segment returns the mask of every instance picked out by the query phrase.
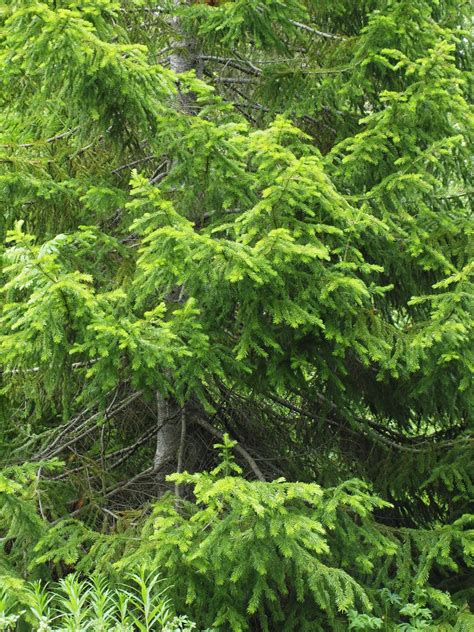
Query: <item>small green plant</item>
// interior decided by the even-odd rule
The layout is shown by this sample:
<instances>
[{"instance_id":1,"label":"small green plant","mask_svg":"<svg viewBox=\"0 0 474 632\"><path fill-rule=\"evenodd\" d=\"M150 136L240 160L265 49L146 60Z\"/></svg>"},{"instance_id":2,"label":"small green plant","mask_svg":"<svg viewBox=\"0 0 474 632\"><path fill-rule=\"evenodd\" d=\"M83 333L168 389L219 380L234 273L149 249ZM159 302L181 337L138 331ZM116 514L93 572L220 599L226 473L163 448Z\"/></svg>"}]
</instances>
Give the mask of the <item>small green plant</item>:
<instances>
[{"instance_id":1,"label":"small green plant","mask_svg":"<svg viewBox=\"0 0 474 632\"><path fill-rule=\"evenodd\" d=\"M20 614L11 614L9 608L5 608L0 600L0 631L7 631L13 628L16 623L20 617Z\"/></svg>"},{"instance_id":2,"label":"small green plant","mask_svg":"<svg viewBox=\"0 0 474 632\"><path fill-rule=\"evenodd\" d=\"M7 631L13 628L23 612L21 609L19 610L14 607L14 602L9 597L8 591L4 586L0 586L0 631Z\"/></svg>"},{"instance_id":3,"label":"small green plant","mask_svg":"<svg viewBox=\"0 0 474 632\"><path fill-rule=\"evenodd\" d=\"M383 624L383 620L381 618L372 616L367 614L361 614L354 610L350 610L348 614L349 626L349 630L353 630L359 632L370 630L377 630L382 629Z\"/></svg>"},{"instance_id":4,"label":"small green plant","mask_svg":"<svg viewBox=\"0 0 474 632\"><path fill-rule=\"evenodd\" d=\"M162 632L198 632L196 623L192 621L186 616L180 616L178 617L174 617L172 621L163 627ZM207 628L201 632L214 632L211 628Z\"/></svg>"},{"instance_id":5,"label":"small green plant","mask_svg":"<svg viewBox=\"0 0 474 632\"><path fill-rule=\"evenodd\" d=\"M159 575L140 567L137 571L128 573L122 583L116 584L104 576L95 575L88 579L83 579L76 574L71 574L52 585L35 582L28 584L22 592L22 607L7 598L0 600L0 630L12 631L18 623L23 622L31 629L40 632L139 632L199 632L193 622L185 616L176 616Z\"/></svg>"},{"instance_id":6,"label":"small green plant","mask_svg":"<svg viewBox=\"0 0 474 632\"><path fill-rule=\"evenodd\" d=\"M400 609L400 613L403 617L407 617L410 621L399 624L397 629L401 632L416 632L430 628L432 624L432 613L430 609L422 606L418 603L407 603Z\"/></svg>"}]
</instances>

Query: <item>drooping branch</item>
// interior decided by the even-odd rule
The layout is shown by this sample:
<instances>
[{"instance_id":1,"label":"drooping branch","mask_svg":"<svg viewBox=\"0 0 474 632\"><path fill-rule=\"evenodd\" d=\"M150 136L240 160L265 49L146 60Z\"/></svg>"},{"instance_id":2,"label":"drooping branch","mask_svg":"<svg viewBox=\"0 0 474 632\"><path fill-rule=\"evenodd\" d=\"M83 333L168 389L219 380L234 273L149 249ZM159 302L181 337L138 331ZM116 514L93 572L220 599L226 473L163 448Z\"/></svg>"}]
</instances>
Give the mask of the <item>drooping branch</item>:
<instances>
[{"instance_id":1,"label":"drooping branch","mask_svg":"<svg viewBox=\"0 0 474 632\"><path fill-rule=\"evenodd\" d=\"M354 418L353 420L357 425L358 431L375 441L382 443L391 448L414 453L420 453L424 451L424 447L429 448L444 449L452 446L456 444L456 440L440 441L438 435L418 437L411 437L396 433L390 429L385 427L370 419ZM289 401L275 395L268 395L269 399L282 406L307 418L317 421L321 421L321 418ZM328 417L324 419L329 425L335 425L347 432L351 432L351 428L347 424L343 424ZM464 437L459 441L471 441L470 437Z\"/></svg>"}]
</instances>

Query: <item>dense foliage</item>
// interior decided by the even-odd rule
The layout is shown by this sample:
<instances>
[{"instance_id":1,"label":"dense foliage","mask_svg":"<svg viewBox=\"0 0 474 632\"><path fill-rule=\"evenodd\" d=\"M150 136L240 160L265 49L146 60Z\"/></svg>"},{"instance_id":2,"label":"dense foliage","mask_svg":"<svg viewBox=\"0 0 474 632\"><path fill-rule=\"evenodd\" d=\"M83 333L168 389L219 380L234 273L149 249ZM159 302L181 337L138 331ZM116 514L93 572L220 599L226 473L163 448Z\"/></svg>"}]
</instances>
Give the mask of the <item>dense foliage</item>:
<instances>
[{"instance_id":1,"label":"dense foliage","mask_svg":"<svg viewBox=\"0 0 474 632\"><path fill-rule=\"evenodd\" d=\"M103 629L134 629L148 589L164 615L143 629L213 628L217 630L472 630L474 533L473 416L474 319L472 190L471 5L461 0L237 0L204 2L131 0L7 0L0 9L0 221L2 268L0 327L0 581L0 625L64 630L97 629L97 599L111 614ZM53 620L38 621L33 599L47 607L50 594ZM72 620L71 597L79 600L81 623ZM143 582L138 600L129 583Z\"/></svg>"}]
</instances>

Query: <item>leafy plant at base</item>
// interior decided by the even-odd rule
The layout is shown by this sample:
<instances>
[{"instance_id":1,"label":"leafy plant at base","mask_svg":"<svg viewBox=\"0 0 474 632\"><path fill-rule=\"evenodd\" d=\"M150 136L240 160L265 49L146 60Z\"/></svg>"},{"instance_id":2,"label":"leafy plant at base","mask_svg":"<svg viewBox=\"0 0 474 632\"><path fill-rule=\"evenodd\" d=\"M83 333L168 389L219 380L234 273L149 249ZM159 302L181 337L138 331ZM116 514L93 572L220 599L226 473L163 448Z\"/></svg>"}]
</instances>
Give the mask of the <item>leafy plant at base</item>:
<instances>
[{"instance_id":1,"label":"leafy plant at base","mask_svg":"<svg viewBox=\"0 0 474 632\"><path fill-rule=\"evenodd\" d=\"M7 598L5 603L0 602L0 630L16 629L15 625L27 625L29 629L45 632L74 632L90 630L100 632L185 632L198 631L194 623L187 617L174 615L165 589L159 587L163 583L158 574L146 571L142 566L138 571L125 573L125 582L117 585L100 575L95 575L89 580L85 580L72 573L60 581L58 585L45 585L39 582L25 585L20 599ZM10 601L10 606L5 605Z\"/></svg>"}]
</instances>

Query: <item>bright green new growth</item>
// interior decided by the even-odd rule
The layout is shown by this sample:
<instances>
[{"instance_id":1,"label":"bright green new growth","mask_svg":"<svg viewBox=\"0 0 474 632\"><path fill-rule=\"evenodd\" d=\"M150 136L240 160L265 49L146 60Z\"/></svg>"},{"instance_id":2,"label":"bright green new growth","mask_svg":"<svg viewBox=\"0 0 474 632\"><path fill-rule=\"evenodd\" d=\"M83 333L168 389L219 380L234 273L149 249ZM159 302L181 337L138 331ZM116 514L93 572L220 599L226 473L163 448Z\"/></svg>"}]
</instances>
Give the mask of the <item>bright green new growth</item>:
<instances>
[{"instance_id":1,"label":"bright green new growth","mask_svg":"<svg viewBox=\"0 0 474 632\"><path fill-rule=\"evenodd\" d=\"M257 624L261 630L320 630L369 629L408 630L403 619L411 617L414 628L442 614L446 630L462 630L463 621L471 621L468 613L454 604L449 594L430 585L430 574L456 567L455 550L462 549L464 564L473 564L472 520L465 519L431 533L418 530L399 531L377 523L373 514L389 504L372 494L365 483L354 479L324 491L318 484L290 483L281 478L269 483L245 480L230 451L237 444L224 435L223 442L214 446L220 449L220 463L210 472L173 474L168 479L193 488L194 501L179 501L169 494L161 499L139 529L129 530L128 535L87 533L79 521L62 521L40 536L31 554L30 571L49 562L73 564L86 575L96 567L108 572L109 582L101 574L88 583L80 582L74 573L60 581L60 594L12 580L6 584L5 616L13 616L20 607L26 609L22 616L36 625L50 621L53 630L74 629L153 629L174 620L170 607L189 614L199 625L239 632ZM144 570L145 566L162 571L162 581ZM142 571L130 574L129 569L142 564ZM9 493L15 498L15 484L10 480ZM18 540L26 547L24 536L19 531ZM86 545L90 552L79 559ZM8 603L17 605L9 614ZM412 577L407 577L406 568L412 569Z\"/></svg>"},{"instance_id":2,"label":"bright green new growth","mask_svg":"<svg viewBox=\"0 0 474 632\"><path fill-rule=\"evenodd\" d=\"M165 582L174 608L202 625L224 630L469 629L473 543L473 418L472 107L472 17L469 4L455 0L227 0L212 1L7 0L0 10L0 244L2 260L0 298L0 583L10 594L34 579L86 587L77 573L103 572L104 590L114 590L127 563L146 560ZM220 461L210 448L219 439Z\"/></svg>"}]
</instances>

